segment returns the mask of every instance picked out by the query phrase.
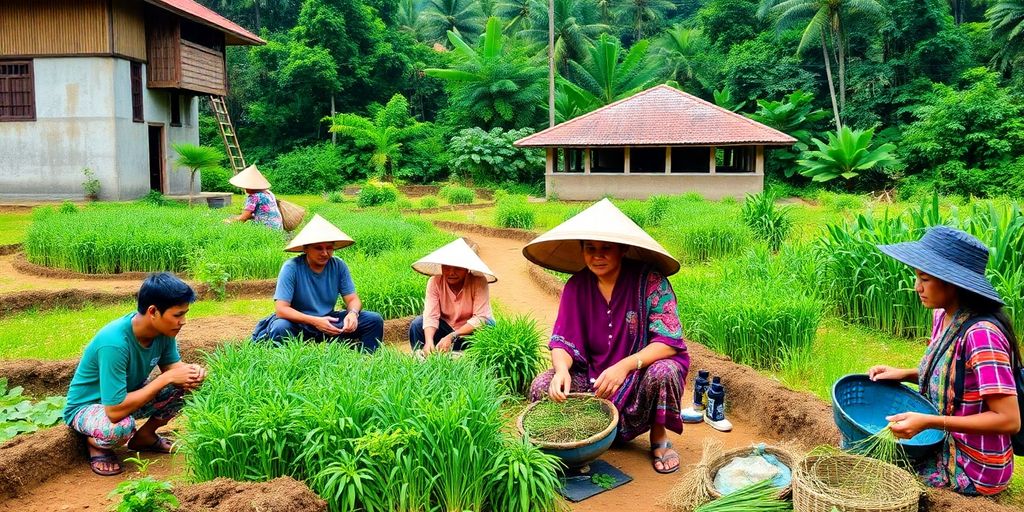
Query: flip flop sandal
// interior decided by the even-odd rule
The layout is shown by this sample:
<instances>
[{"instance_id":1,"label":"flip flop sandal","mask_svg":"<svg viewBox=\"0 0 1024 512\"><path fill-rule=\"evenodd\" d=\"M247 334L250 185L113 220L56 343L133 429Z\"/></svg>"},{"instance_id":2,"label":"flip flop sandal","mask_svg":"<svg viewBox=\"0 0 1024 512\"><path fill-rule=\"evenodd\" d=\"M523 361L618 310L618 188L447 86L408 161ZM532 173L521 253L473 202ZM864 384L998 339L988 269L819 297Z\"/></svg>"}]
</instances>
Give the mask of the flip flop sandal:
<instances>
[{"instance_id":1,"label":"flip flop sandal","mask_svg":"<svg viewBox=\"0 0 1024 512\"><path fill-rule=\"evenodd\" d=\"M117 456L111 453L88 457L91 470L98 475L103 476L112 476L120 474L124 471L123 463ZM111 470L103 470L99 465L103 463L113 463L117 469Z\"/></svg>"},{"instance_id":2,"label":"flip flop sandal","mask_svg":"<svg viewBox=\"0 0 1024 512\"><path fill-rule=\"evenodd\" d=\"M170 439L157 435L155 441L149 445L142 447L137 447L127 446L129 450L141 452L154 453L168 454L172 453L173 443Z\"/></svg>"},{"instance_id":3,"label":"flip flop sandal","mask_svg":"<svg viewBox=\"0 0 1024 512\"><path fill-rule=\"evenodd\" d=\"M659 449L672 449L673 447L671 441L666 441L664 442L651 444L651 454L653 458L652 462L652 466L655 471L660 474L668 474L676 472L679 468L679 456L674 450L670 453L663 455L660 457L654 456L654 450ZM659 470L654 464L661 461L662 467L666 467L668 462L674 460L678 463L670 469L664 470Z\"/></svg>"}]
</instances>

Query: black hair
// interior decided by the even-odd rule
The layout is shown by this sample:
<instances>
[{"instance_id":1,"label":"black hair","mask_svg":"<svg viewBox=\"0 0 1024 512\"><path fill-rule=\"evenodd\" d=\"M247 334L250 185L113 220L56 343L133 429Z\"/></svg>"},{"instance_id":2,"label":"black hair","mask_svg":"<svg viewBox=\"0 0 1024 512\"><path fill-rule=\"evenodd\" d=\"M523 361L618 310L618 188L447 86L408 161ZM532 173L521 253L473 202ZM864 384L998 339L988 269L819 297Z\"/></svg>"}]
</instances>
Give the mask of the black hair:
<instances>
[{"instance_id":1,"label":"black hair","mask_svg":"<svg viewBox=\"0 0 1024 512\"><path fill-rule=\"evenodd\" d=\"M170 307L190 304L196 300L196 294L190 286L173 274L165 272L151 274L145 279L140 288L138 295L137 307L139 314L144 313L152 305L162 314Z\"/></svg>"},{"instance_id":2,"label":"black hair","mask_svg":"<svg viewBox=\"0 0 1024 512\"><path fill-rule=\"evenodd\" d=\"M1021 353L1011 320L1003 305L993 300L984 297L976 293L957 287L957 293L960 308L966 310L971 317L978 316L992 316L1002 325L1001 329L1009 344L1018 365L1022 364Z\"/></svg>"}]
</instances>

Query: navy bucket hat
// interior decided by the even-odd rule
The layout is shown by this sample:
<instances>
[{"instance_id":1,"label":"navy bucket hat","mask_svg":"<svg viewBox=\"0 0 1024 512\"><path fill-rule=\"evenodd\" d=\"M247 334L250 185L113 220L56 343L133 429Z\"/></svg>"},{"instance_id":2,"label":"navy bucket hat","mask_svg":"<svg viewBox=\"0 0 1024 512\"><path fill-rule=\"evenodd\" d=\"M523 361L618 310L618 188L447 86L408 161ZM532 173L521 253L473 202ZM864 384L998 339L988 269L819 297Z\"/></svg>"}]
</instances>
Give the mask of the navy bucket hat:
<instances>
[{"instance_id":1,"label":"navy bucket hat","mask_svg":"<svg viewBox=\"0 0 1024 512\"><path fill-rule=\"evenodd\" d=\"M977 238L963 231L946 226L937 226L929 229L919 241L877 246L881 251L897 260L936 278L1004 305L999 294L985 276L989 253L988 248Z\"/></svg>"}]
</instances>

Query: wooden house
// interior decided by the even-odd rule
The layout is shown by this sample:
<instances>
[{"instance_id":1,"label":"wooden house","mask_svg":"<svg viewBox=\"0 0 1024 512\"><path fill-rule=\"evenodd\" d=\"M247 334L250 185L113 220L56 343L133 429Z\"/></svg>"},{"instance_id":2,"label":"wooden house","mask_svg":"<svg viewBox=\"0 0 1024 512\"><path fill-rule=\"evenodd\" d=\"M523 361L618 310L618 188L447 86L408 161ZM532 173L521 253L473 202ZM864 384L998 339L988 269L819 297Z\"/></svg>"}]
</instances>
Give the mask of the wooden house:
<instances>
[{"instance_id":1,"label":"wooden house","mask_svg":"<svg viewBox=\"0 0 1024 512\"><path fill-rule=\"evenodd\" d=\"M112 200L134 199L154 190L171 194L188 193L188 172L173 172L175 156L169 145L179 142L198 143L198 101L205 96L222 97L228 93L225 46L265 44L259 37L192 0L1 0L0 5L0 200L82 198L85 168L91 169L100 183L100 198Z\"/></svg>"},{"instance_id":2,"label":"wooden house","mask_svg":"<svg viewBox=\"0 0 1024 512\"><path fill-rule=\"evenodd\" d=\"M796 142L794 138L743 116L666 85L659 85L591 112L516 141L515 147L545 148L547 152L545 178L547 195L569 200L592 200L607 196L620 198L645 199L651 195L696 192L709 199L719 199L726 196L738 197L762 192L764 182L764 157L766 148L791 146Z\"/></svg>"}]
</instances>

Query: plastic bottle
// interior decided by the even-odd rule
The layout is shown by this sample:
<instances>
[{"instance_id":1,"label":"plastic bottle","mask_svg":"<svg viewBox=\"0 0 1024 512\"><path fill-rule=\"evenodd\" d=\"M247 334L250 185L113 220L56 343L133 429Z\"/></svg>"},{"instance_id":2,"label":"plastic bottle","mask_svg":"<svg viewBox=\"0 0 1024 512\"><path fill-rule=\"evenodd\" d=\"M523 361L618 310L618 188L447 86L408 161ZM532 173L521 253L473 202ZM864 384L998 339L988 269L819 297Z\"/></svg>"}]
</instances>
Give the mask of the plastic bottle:
<instances>
[{"instance_id":1,"label":"plastic bottle","mask_svg":"<svg viewBox=\"0 0 1024 512\"><path fill-rule=\"evenodd\" d=\"M681 420L685 423L699 423L703 420L705 408L705 395L710 384L710 373L706 370L699 370L698 375L695 380L693 404L681 412Z\"/></svg>"},{"instance_id":2,"label":"plastic bottle","mask_svg":"<svg viewBox=\"0 0 1024 512\"><path fill-rule=\"evenodd\" d=\"M721 382L720 377L714 376L707 392L708 401L704 421L717 430L727 432L732 429L732 424L725 417L725 389Z\"/></svg>"}]
</instances>

